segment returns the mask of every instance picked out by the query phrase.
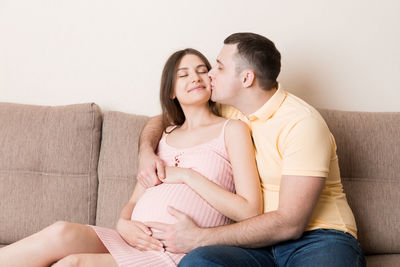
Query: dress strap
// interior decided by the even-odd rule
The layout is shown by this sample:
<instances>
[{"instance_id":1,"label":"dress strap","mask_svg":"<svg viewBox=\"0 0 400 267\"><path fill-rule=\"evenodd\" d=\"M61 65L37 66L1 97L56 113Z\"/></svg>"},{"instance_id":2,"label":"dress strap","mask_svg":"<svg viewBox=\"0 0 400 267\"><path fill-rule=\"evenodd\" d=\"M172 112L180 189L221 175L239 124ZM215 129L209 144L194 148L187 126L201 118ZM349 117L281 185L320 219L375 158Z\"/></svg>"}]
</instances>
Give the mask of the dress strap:
<instances>
[{"instance_id":1,"label":"dress strap","mask_svg":"<svg viewBox=\"0 0 400 267\"><path fill-rule=\"evenodd\" d=\"M166 134L164 135L166 136L170 134L174 129L178 127L178 125L174 125L169 132L167 132L165 131Z\"/></svg>"},{"instance_id":2,"label":"dress strap","mask_svg":"<svg viewBox=\"0 0 400 267\"><path fill-rule=\"evenodd\" d=\"M174 129L178 127L177 125L174 125L169 132L166 132L166 130L164 130L163 134L160 140L161 142L165 142L166 144L166 138Z\"/></svg>"},{"instance_id":3,"label":"dress strap","mask_svg":"<svg viewBox=\"0 0 400 267\"><path fill-rule=\"evenodd\" d=\"M227 119L224 123L223 128L222 126L221 136L223 136L224 138L225 134L225 130L227 123L232 119Z\"/></svg>"}]
</instances>

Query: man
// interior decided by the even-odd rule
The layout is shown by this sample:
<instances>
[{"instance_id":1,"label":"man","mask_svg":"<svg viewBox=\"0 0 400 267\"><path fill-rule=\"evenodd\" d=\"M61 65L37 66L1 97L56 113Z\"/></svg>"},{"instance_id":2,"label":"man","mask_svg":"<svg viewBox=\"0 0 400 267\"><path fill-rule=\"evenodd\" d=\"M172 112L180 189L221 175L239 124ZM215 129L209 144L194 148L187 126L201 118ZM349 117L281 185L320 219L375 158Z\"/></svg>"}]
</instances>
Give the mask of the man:
<instances>
[{"instance_id":1,"label":"man","mask_svg":"<svg viewBox=\"0 0 400 267\"><path fill-rule=\"evenodd\" d=\"M300 99L282 89L276 80L280 71L280 54L273 43L265 37L251 33L236 33L226 38L216 64L209 73L212 82L212 100L221 103L221 112L224 117L240 119L249 125L255 145L257 165L261 181L264 200L264 214L234 224L204 229L197 226L188 216L177 210L171 208L169 212L177 218L177 223L172 225L150 222L146 226L160 230L147 239L150 245L152 238L159 239L164 245L166 250L173 252L191 252L181 260L180 266L365 266L364 256L356 238L356 224L342 188L334 139L323 119L315 109ZM158 118L154 118L146 126L141 137L139 171L138 180L147 187L157 184L165 177L163 163L153 154L163 130Z\"/></svg>"}]
</instances>

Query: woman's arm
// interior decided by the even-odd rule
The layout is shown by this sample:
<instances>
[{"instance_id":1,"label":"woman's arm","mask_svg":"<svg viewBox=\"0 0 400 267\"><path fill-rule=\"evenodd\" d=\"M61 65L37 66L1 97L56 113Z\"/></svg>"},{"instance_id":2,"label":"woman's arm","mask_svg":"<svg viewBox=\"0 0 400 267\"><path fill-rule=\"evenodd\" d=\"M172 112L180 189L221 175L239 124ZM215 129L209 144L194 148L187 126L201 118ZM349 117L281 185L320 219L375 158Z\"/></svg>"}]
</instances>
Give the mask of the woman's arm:
<instances>
[{"instance_id":1,"label":"woman's arm","mask_svg":"<svg viewBox=\"0 0 400 267\"><path fill-rule=\"evenodd\" d=\"M184 182L207 201L212 206L224 215L233 220L239 221L261 214L262 210L262 198L259 178L256 166L253 147L248 128L245 124L239 121L233 120L227 124L225 130L225 141L233 172L236 194L230 192L224 189L195 171L188 169L173 167L166 167L166 178L165 182Z\"/></svg>"},{"instance_id":2,"label":"woman's arm","mask_svg":"<svg viewBox=\"0 0 400 267\"><path fill-rule=\"evenodd\" d=\"M119 220L118 220L116 228L117 231L124 240L130 245L140 250L157 250L161 251L164 250L161 242L151 236L153 232L146 226L142 222L136 221L131 221L131 215L134 207L139 199L143 194L145 192L145 188L138 182L137 182L131 198L121 211Z\"/></svg>"},{"instance_id":3,"label":"woman's arm","mask_svg":"<svg viewBox=\"0 0 400 267\"><path fill-rule=\"evenodd\" d=\"M136 183L136 185L132 194L131 197L128 202L122 209L120 213L120 219L123 219L130 220L133 209L137 202L146 190L140 183Z\"/></svg>"}]
</instances>

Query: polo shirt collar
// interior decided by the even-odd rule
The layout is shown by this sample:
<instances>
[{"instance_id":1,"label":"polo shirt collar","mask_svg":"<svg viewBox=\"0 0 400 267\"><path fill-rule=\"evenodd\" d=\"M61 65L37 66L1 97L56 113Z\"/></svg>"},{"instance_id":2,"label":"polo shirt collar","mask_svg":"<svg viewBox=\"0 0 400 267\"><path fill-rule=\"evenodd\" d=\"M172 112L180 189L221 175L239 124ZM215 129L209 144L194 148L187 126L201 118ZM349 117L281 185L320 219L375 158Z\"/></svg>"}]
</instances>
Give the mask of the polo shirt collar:
<instances>
[{"instance_id":1,"label":"polo shirt collar","mask_svg":"<svg viewBox=\"0 0 400 267\"><path fill-rule=\"evenodd\" d=\"M248 116L249 120L261 119L265 119L265 120L271 117L278 109L285 99L287 95L285 91L282 89L280 84L278 84L278 88L277 90L271 98L261 107L256 111Z\"/></svg>"}]
</instances>

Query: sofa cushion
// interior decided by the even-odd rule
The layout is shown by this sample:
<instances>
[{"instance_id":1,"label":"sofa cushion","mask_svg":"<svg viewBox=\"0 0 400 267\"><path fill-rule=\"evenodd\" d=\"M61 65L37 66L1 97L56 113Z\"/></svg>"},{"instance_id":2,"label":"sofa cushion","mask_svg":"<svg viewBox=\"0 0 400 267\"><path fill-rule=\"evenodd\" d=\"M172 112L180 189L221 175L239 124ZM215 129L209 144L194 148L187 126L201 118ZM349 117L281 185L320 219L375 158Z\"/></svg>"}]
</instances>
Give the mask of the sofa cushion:
<instances>
[{"instance_id":1,"label":"sofa cushion","mask_svg":"<svg viewBox=\"0 0 400 267\"><path fill-rule=\"evenodd\" d=\"M99 193L97 209L96 225L110 228L114 228L122 208L127 202L133 192L134 187L136 183L137 167L138 142L141 131L148 119L146 116L133 115L120 112L109 111L104 113L101 148L98 170L99 180Z\"/></svg>"},{"instance_id":2,"label":"sofa cushion","mask_svg":"<svg viewBox=\"0 0 400 267\"><path fill-rule=\"evenodd\" d=\"M5 244L13 242L37 231L60 219L80 223L91 224L95 223L95 218L97 191L97 167L99 151L101 128L101 112L98 106L94 104L81 104L55 107L0 103L0 194L2 198L0 205L0 243Z\"/></svg>"},{"instance_id":3,"label":"sofa cushion","mask_svg":"<svg viewBox=\"0 0 400 267\"><path fill-rule=\"evenodd\" d=\"M347 198L356 218L359 240L366 254L379 254L400 253L400 233L399 229L400 217L398 210L398 203L400 203L400 113L384 113L352 112L328 110L320 110L336 140L342 180Z\"/></svg>"},{"instance_id":4,"label":"sofa cushion","mask_svg":"<svg viewBox=\"0 0 400 267\"><path fill-rule=\"evenodd\" d=\"M367 266L368 267L397 267L399 266L400 258L400 254L383 254L381 255L372 255L366 256Z\"/></svg>"}]
</instances>

